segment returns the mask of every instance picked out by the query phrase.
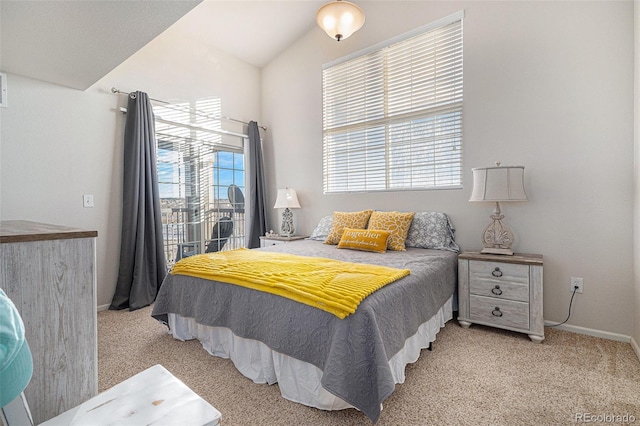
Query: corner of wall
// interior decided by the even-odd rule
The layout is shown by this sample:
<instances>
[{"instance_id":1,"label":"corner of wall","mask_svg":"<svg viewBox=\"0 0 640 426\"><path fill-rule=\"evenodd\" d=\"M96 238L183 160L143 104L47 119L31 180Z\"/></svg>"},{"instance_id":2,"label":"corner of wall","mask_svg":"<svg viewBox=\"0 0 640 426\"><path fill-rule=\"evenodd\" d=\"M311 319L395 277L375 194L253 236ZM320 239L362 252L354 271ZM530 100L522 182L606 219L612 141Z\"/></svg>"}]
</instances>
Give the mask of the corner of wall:
<instances>
[{"instance_id":1,"label":"corner of wall","mask_svg":"<svg viewBox=\"0 0 640 426\"><path fill-rule=\"evenodd\" d=\"M635 340L634 337L631 337L630 343L636 355L640 362L640 346L638 345L638 341Z\"/></svg>"},{"instance_id":2,"label":"corner of wall","mask_svg":"<svg viewBox=\"0 0 640 426\"><path fill-rule=\"evenodd\" d=\"M634 309L633 328L631 340L632 347L640 360L640 349L639 345L640 339L640 0L634 0L634 108L634 190L633 213L634 221L633 225L634 279Z\"/></svg>"}]
</instances>

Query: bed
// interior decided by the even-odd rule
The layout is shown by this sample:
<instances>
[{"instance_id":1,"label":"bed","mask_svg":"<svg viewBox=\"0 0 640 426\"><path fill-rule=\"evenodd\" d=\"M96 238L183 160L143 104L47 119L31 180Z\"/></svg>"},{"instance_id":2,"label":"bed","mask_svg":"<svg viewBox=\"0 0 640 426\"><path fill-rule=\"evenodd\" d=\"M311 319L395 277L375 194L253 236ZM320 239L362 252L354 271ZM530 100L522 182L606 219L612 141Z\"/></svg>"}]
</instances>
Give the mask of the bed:
<instances>
[{"instance_id":1,"label":"bed","mask_svg":"<svg viewBox=\"0 0 640 426\"><path fill-rule=\"evenodd\" d=\"M404 366L417 360L422 349L427 348L456 309L457 251L451 226L451 238L445 249L407 247L407 251L388 251L383 254L352 250L341 250L317 240L305 240L262 248L258 250L328 258L349 262L372 264L411 270L409 275L379 289L362 301L355 312L343 319L325 311L282 297L231 284L183 275L169 274L161 286L151 316L168 325L173 338L181 340L199 339L206 350L213 355L232 359L237 369L256 383L278 383L282 395L287 399L324 410L333 410L354 407L369 417L374 424L379 418L383 401L393 393L396 383L404 383Z\"/></svg>"}]
</instances>

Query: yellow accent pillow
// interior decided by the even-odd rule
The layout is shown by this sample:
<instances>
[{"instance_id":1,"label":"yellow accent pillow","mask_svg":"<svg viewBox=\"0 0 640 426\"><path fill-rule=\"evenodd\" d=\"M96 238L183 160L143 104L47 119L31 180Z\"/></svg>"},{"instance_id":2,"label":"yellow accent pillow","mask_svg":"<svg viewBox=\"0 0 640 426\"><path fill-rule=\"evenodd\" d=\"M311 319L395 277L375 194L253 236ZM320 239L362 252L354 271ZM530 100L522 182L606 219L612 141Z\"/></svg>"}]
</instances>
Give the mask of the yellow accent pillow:
<instances>
[{"instance_id":1,"label":"yellow accent pillow","mask_svg":"<svg viewBox=\"0 0 640 426\"><path fill-rule=\"evenodd\" d=\"M391 233L389 238L387 241L387 249L398 251L405 251L405 241L415 213L411 212L404 213L398 212L382 212L374 211L371 216L368 225L368 229L373 230L386 230Z\"/></svg>"},{"instance_id":2,"label":"yellow accent pillow","mask_svg":"<svg viewBox=\"0 0 640 426\"><path fill-rule=\"evenodd\" d=\"M387 241L391 232L384 230L357 229L345 228L337 248L341 249L343 248L382 253L386 253Z\"/></svg>"},{"instance_id":3,"label":"yellow accent pillow","mask_svg":"<svg viewBox=\"0 0 640 426\"><path fill-rule=\"evenodd\" d=\"M324 243L334 245L339 243L345 228L360 229L366 229L369 218L373 210L363 210L365 211L353 212L333 212L332 227L330 232Z\"/></svg>"}]
</instances>

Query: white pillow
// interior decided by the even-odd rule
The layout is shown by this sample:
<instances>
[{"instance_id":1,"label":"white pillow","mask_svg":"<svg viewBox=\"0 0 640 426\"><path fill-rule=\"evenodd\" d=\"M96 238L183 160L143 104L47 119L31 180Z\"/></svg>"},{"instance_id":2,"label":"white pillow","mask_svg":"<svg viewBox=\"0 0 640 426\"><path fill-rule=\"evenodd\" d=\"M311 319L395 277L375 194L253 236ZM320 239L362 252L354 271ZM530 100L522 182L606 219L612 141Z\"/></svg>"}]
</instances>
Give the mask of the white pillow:
<instances>
[{"instance_id":1,"label":"white pillow","mask_svg":"<svg viewBox=\"0 0 640 426\"><path fill-rule=\"evenodd\" d=\"M460 252L460 248L455 241L454 236L455 230L449 218L445 213L435 212L416 212L414 216L405 241L406 247L411 247L446 250L456 252Z\"/></svg>"},{"instance_id":2,"label":"white pillow","mask_svg":"<svg viewBox=\"0 0 640 426\"><path fill-rule=\"evenodd\" d=\"M321 241L325 241L329 234L332 227L332 215L330 215L322 218L316 227L313 231L308 239L313 240Z\"/></svg>"}]
</instances>

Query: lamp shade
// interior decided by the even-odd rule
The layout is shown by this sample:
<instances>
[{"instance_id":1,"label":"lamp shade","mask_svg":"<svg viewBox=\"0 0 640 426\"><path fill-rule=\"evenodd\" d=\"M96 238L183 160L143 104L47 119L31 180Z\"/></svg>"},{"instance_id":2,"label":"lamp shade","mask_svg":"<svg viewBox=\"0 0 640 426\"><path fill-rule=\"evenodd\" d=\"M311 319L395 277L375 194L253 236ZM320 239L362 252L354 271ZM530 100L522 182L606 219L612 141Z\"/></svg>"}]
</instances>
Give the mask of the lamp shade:
<instances>
[{"instance_id":1,"label":"lamp shade","mask_svg":"<svg viewBox=\"0 0 640 426\"><path fill-rule=\"evenodd\" d=\"M274 208L278 209L279 208L299 208L301 207L298 200L296 192L294 189L287 188L283 189L278 189L277 198L275 203Z\"/></svg>"},{"instance_id":2,"label":"lamp shade","mask_svg":"<svg viewBox=\"0 0 640 426\"><path fill-rule=\"evenodd\" d=\"M476 168L472 169L473 175L473 189L469 202L494 202L517 201L527 201L527 197L524 188L524 166L510 166L500 167L498 162L496 167Z\"/></svg>"},{"instance_id":3,"label":"lamp shade","mask_svg":"<svg viewBox=\"0 0 640 426\"><path fill-rule=\"evenodd\" d=\"M318 25L331 37L339 41L347 38L363 26L365 19L363 11L356 5L348 1L338 0L323 5L316 13L316 20Z\"/></svg>"}]
</instances>

